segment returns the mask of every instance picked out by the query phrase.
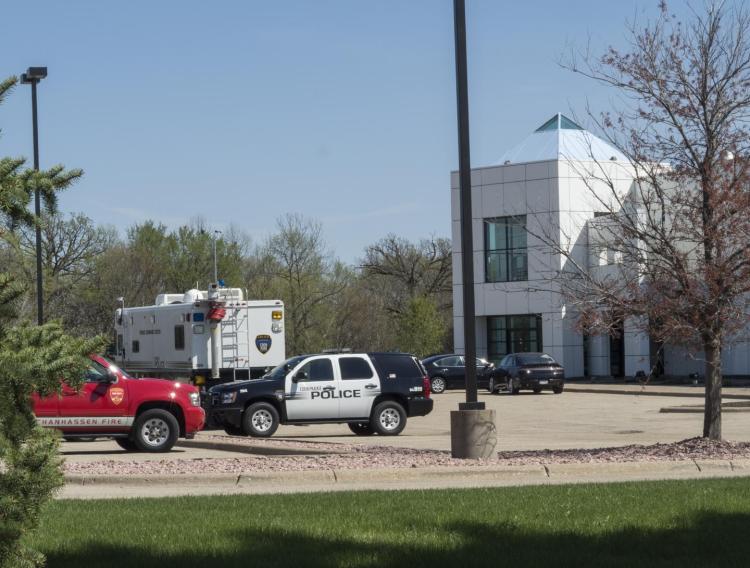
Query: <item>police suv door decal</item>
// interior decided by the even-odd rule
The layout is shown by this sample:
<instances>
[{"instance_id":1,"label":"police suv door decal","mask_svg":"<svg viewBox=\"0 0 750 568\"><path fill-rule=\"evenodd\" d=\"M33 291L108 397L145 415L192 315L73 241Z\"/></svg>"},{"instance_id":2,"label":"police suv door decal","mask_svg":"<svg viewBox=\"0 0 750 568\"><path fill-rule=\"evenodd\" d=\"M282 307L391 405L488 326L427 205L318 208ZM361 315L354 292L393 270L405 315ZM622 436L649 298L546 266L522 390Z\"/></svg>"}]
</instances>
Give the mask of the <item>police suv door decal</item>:
<instances>
[{"instance_id":1,"label":"police suv door decal","mask_svg":"<svg viewBox=\"0 0 750 568\"><path fill-rule=\"evenodd\" d=\"M255 343L258 350L261 354L266 354L270 350L272 343L272 339L270 335L263 334L256 336Z\"/></svg>"},{"instance_id":2,"label":"police suv door decal","mask_svg":"<svg viewBox=\"0 0 750 568\"><path fill-rule=\"evenodd\" d=\"M336 420L339 416L339 410L341 397L339 393L339 381L329 356L307 358L303 363L288 374L285 380L285 401L287 417L291 420Z\"/></svg>"},{"instance_id":3,"label":"police suv door decal","mask_svg":"<svg viewBox=\"0 0 750 568\"><path fill-rule=\"evenodd\" d=\"M368 359L362 356L350 355L343 355L338 357L338 364L341 380L341 391L353 393L357 396L341 398L340 407L341 418L369 418L373 402L381 392L380 381L377 374Z\"/></svg>"}]
</instances>

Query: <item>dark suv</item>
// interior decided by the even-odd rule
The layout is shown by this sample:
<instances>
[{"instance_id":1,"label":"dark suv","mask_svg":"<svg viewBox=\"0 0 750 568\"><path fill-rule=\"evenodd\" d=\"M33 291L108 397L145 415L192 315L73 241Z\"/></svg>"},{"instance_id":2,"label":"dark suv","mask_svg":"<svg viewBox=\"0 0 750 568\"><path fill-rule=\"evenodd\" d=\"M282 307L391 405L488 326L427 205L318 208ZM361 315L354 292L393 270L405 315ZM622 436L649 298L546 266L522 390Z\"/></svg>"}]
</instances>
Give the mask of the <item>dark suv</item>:
<instances>
[{"instance_id":1,"label":"dark suv","mask_svg":"<svg viewBox=\"0 0 750 568\"><path fill-rule=\"evenodd\" d=\"M503 388L512 394L518 394L522 389L531 390L535 393L539 393L543 390L550 389L556 394L562 393L564 386L564 372L562 367L550 356L544 353L517 353L510 354L503 358L498 366L491 374L487 387L490 393L496 393Z\"/></svg>"},{"instance_id":2,"label":"dark suv","mask_svg":"<svg viewBox=\"0 0 750 568\"><path fill-rule=\"evenodd\" d=\"M450 388L465 388L465 360L464 355L456 354L445 354L428 357L421 362L426 369L431 382L431 392L438 394ZM488 379L494 365L486 360L477 358L477 383L479 388L485 388L488 383Z\"/></svg>"},{"instance_id":3,"label":"dark suv","mask_svg":"<svg viewBox=\"0 0 750 568\"><path fill-rule=\"evenodd\" d=\"M303 355L288 359L259 379L222 384L209 389L211 413L215 421L229 434L262 437L270 437L281 424L347 423L352 432L358 435L397 435L405 428L408 417L424 416L432 412L433 402L430 398L429 381L420 362L413 355L397 353L324 353L315 355Z\"/></svg>"}]
</instances>

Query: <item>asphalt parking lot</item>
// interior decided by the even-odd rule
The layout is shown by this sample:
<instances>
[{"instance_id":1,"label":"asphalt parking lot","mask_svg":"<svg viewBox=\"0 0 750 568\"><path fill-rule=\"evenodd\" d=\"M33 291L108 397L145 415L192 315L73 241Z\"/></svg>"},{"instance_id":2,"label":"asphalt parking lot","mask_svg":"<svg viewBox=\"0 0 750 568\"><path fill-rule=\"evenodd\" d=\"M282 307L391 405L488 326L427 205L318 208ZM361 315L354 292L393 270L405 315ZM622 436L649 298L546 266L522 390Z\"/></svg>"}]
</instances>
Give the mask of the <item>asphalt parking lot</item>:
<instances>
[{"instance_id":1,"label":"asphalt parking lot","mask_svg":"<svg viewBox=\"0 0 750 568\"><path fill-rule=\"evenodd\" d=\"M682 397L583 393L570 390L558 395L547 392L537 395L525 392L518 395L479 393L487 408L496 410L498 433L498 450L517 450L591 448L676 441L701 435L703 415L699 413L669 414L659 412L659 408L701 403L701 399L686 399ZM345 425L281 426L274 436L282 438L398 446L412 448L450 450L450 410L456 410L465 397L464 391L448 391L434 396L435 408L429 416L410 419L404 432L399 436L391 438L375 436L363 438L352 436ZM750 441L750 412L723 414L724 438L734 441Z\"/></svg>"},{"instance_id":2,"label":"asphalt parking lot","mask_svg":"<svg viewBox=\"0 0 750 568\"><path fill-rule=\"evenodd\" d=\"M497 411L498 451L517 450L592 448L677 441L700 435L702 428L702 413L659 413L660 408L702 403L700 398L687 399L679 396L656 396L592 393L567 390L562 395L522 393L518 396L479 394L488 407ZM281 426L273 438L278 440L381 445L420 449L450 450L450 413L465 396L463 391L449 391L434 397L435 409L429 416L410 419L404 432L398 437L359 437L352 435L346 425ZM70 461L93 461L101 459L154 459L202 459L232 456L235 452L189 446L178 446L168 454L128 454L111 441L64 443L61 452ZM724 439L734 441L750 441L750 411L723 414ZM211 433L199 434L198 439Z\"/></svg>"}]
</instances>

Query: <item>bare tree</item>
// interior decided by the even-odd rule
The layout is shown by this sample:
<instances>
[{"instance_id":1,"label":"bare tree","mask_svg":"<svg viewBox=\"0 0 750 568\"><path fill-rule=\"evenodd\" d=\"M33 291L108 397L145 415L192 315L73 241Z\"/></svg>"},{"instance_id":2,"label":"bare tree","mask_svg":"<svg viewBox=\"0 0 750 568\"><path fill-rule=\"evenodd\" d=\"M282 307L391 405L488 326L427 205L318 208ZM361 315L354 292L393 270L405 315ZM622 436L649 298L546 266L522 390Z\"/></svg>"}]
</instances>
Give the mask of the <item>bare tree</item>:
<instances>
[{"instance_id":1,"label":"bare tree","mask_svg":"<svg viewBox=\"0 0 750 568\"><path fill-rule=\"evenodd\" d=\"M440 309L446 309L451 307L452 261L450 240L438 238L425 239L416 244L392 234L366 248L361 266L363 277L372 281L373 286L388 298L386 309L398 315L403 314L408 308L411 301L418 297L427 297L432 299Z\"/></svg>"},{"instance_id":2,"label":"bare tree","mask_svg":"<svg viewBox=\"0 0 750 568\"><path fill-rule=\"evenodd\" d=\"M572 253L572 249L556 242L566 261L563 285L566 298L579 313L581 328L606 332L628 317L657 340L703 351L705 371L705 408L703 437L721 439L722 348L748 324L748 297L750 293L750 92L750 19L744 6L722 3L710 4L687 23L676 20L662 2L658 18L642 27L630 26L630 46L625 52L611 48L599 59L586 54L571 58L569 68L619 91L625 102L618 112L604 114L597 122L607 137L627 155L632 185L623 191L621 165L594 161L576 173L585 180L604 217L589 223L589 239L608 260L592 263Z\"/></svg>"},{"instance_id":3,"label":"bare tree","mask_svg":"<svg viewBox=\"0 0 750 568\"><path fill-rule=\"evenodd\" d=\"M346 288L348 281L346 271L342 270L327 249L323 238L321 224L294 214L287 214L277 220L277 231L256 254L256 258L251 261L247 275L251 296L257 298L281 298L285 302L287 317L286 339L289 353L298 353L325 348L326 336L322 333L329 303Z\"/></svg>"}]
</instances>

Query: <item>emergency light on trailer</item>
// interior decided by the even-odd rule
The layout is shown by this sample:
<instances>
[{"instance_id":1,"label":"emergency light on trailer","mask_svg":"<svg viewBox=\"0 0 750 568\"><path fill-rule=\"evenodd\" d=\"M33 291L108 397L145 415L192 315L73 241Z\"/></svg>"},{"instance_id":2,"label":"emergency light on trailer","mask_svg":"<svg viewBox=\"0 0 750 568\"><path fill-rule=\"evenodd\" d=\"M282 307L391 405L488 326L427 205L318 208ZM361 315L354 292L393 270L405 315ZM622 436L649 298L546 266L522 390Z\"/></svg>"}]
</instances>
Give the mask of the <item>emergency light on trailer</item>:
<instances>
[{"instance_id":1,"label":"emergency light on trailer","mask_svg":"<svg viewBox=\"0 0 750 568\"><path fill-rule=\"evenodd\" d=\"M272 319L275 320L281 320L283 316L283 312L281 311L276 310L272 311Z\"/></svg>"}]
</instances>

